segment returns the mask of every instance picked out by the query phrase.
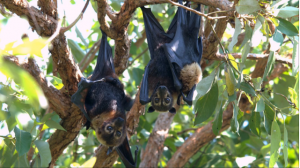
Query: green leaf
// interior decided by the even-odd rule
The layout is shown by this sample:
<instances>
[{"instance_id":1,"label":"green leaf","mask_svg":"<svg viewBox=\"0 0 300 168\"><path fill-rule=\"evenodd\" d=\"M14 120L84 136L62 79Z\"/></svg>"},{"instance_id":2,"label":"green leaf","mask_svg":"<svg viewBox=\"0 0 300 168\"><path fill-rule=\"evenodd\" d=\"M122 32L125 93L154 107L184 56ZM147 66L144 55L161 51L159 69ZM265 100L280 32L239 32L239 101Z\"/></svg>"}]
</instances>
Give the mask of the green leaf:
<instances>
[{"instance_id":1,"label":"green leaf","mask_svg":"<svg viewBox=\"0 0 300 168\"><path fill-rule=\"evenodd\" d=\"M249 122L249 126L251 130L251 132L260 137L261 132L260 125L260 113L258 112L252 111L252 114Z\"/></svg>"},{"instance_id":2,"label":"green leaf","mask_svg":"<svg viewBox=\"0 0 300 168\"><path fill-rule=\"evenodd\" d=\"M43 123L47 121L49 119L54 115L56 114L54 113L49 113L45 114L42 118L40 122Z\"/></svg>"},{"instance_id":3,"label":"green leaf","mask_svg":"<svg viewBox=\"0 0 300 168\"><path fill-rule=\"evenodd\" d=\"M38 149L41 161L41 167L48 167L50 162L51 162L51 154L48 142L45 142L41 140L36 140L34 143Z\"/></svg>"},{"instance_id":4,"label":"green leaf","mask_svg":"<svg viewBox=\"0 0 300 168\"><path fill-rule=\"evenodd\" d=\"M299 8L294 7L290 6L286 6L286 7L279 9L279 11L277 15L274 16L285 18L287 18L295 16L299 14Z\"/></svg>"},{"instance_id":5,"label":"green leaf","mask_svg":"<svg viewBox=\"0 0 300 168\"><path fill-rule=\"evenodd\" d=\"M298 35L298 31L296 27L290 22L284 19L278 18L277 18L280 22L278 27L276 28L284 34L288 35L289 36L296 36Z\"/></svg>"},{"instance_id":6,"label":"green leaf","mask_svg":"<svg viewBox=\"0 0 300 168\"><path fill-rule=\"evenodd\" d=\"M286 128L284 124L284 142L283 153L284 157L285 167L287 167L288 163L288 133Z\"/></svg>"},{"instance_id":7,"label":"green leaf","mask_svg":"<svg viewBox=\"0 0 300 168\"><path fill-rule=\"evenodd\" d=\"M216 74L217 74L218 70L218 68L213 71L212 72L210 75L204 78L197 84L196 89L195 89L197 94L196 95L195 101L196 100L197 100L204 95L208 93L208 92L211 88L212 84ZM194 100L194 105L196 104Z\"/></svg>"},{"instance_id":8,"label":"green leaf","mask_svg":"<svg viewBox=\"0 0 300 168\"><path fill-rule=\"evenodd\" d=\"M215 120L214 118L212 129L213 127L213 133L216 135L218 135L222 127L223 120L222 115L223 115L223 111L222 106L223 106L222 101L219 106L220 107L219 110L215 115Z\"/></svg>"},{"instance_id":9,"label":"green leaf","mask_svg":"<svg viewBox=\"0 0 300 168\"><path fill-rule=\"evenodd\" d=\"M19 155L20 156L21 156L28 152L30 148L31 144L31 142L32 138L30 133L19 129L20 128L16 127L15 126L14 131L16 138L16 150L18 151Z\"/></svg>"},{"instance_id":10,"label":"green leaf","mask_svg":"<svg viewBox=\"0 0 300 168\"><path fill-rule=\"evenodd\" d=\"M233 117L231 121L231 129L232 131L238 133L239 135L239 120L238 122L239 118L241 118L243 115L242 111L240 114L239 107L237 105L237 101L236 99L233 103L232 101L233 105Z\"/></svg>"},{"instance_id":11,"label":"green leaf","mask_svg":"<svg viewBox=\"0 0 300 168\"><path fill-rule=\"evenodd\" d=\"M224 68L225 70L225 74L226 86L228 95L231 96L235 93L235 87L236 81L230 66L226 66L225 64Z\"/></svg>"},{"instance_id":12,"label":"green leaf","mask_svg":"<svg viewBox=\"0 0 300 168\"><path fill-rule=\"evenodd\" d=\"M96 157L93 157L88 160L89 161L83 162L85 163L80 166L82 167L93 167L96 162Z\"/></svg>"},{"instance_id":13,"label":"green leaf","mask_svg":"<svg viewBox=\"0 0 300 168\"><path fill-rule=\"evenodd\" d=\"M257 77L259 78L252 78L253 85L256 91L257 90L261 90L261 87L262 81L261 77Z\"/></svg>"},{"instance_id":14,"label":"green leaf","mask_svg":"<svg viewBox=\"0 0 300 168\"><path fill-rule=\"evenodd\" d=\"M270 71L272 66L274 65L275 61L275 56L274 51L270 51L270 53L268 58L267 67L266 65L263 77L263 81L265 81L267 76L268 76L268 75Z\"/></svg>"},{"instance_id":15,"label":"green leaf","mask_svg":"<svg viewBox=\"0 0 300 168\"><path fill-rule=\"evenodd\" d=\"M248 54L250 51L250 42L247 42L245 45L245 46L242 51L242 54L241 63L244 64L247 58Z\"/></svg>"},{"instance_id":16,"label":"green leaf","mask_svg":"<svg viewBox=\"0 0 300 168\"><path fill-rule=\"evenodd\" d=\"M265 104L263 98L259 98L261 99L257 102L255 110L257 112L263 112L265 109Z\"/></svg>"},{"instance_id":17,"label":"green leaf","mask_svg":"<svg viewBox=\"0 0 300 168\"><path fill-rule=\"evenodd\" d=\"M267 133L271 135L271 127L275 117L275 113L271 107L266 104L265 106L264 115L264 122L265 128Z\"/></svg>"},{"instance_id":18,"label":"green leaf","mask_svg":"<svg viewBox=\"0 0 300 168\"><path fill-rule=\"evenodd\" d=\"M280 142L281 138L281 134L280 129L275 119L272 123L271 141L271 147L270 156L269 167L274 167L274 166L277 161L279 154Z\"/></svg>"},{"instance_id":19,"label":"green leaf","mask_svg":"<svg viewBox=\"0 0 300 168\"><path fill-rule=\"evenodd\" d=\"M71 50L72 54L74 57L77 63L78 63L82 60L85 55L85 54L78 44L74 41L70 39L68 39L68 44Z\"/></svg>"},{"instance_id":20,"label":"green leaf","mask_svg":"<svg viewBox=\"0 0 300 168\"><path fill-rule=\"evenodd\" d=\"M12 55L28 55L28 54L32 56L32 55L36 55L37 56L42 57L41 49L42 50L48 44L47 39L42 39L44 38L39 39L35 39L31 41L27 38L26 37L23 41L23 43L13 48L11 48L15 42L7 44L4 50L4 52L12 52Z\"/></svg>"},{"instance_id":21,"label":"green leaf","mask_svg":"<svg viewBox=\"0 0 300 168\"><path fill-rule=\"evenodd\" d=\"M230 54L228 54L228 58L231 65L237 70L239 70L238 65L237 67L237 62L236 62L234 57Z\"/></svg>"},{"instance_id":22,"label":"green leaf","mask_svg":"<svg viewBox=\"0 0 300 168\"><path fill-rule=\"evenodd\" d=\"M229 52L232 52L234 46L238 41L238 36L241 32L242 29L241 28L242 26L240 20L237 18L235 18L235 31L233 35L232 40L229 45L228 48Z\"/></svg>"},{"instance_id":23,"label":"green leaf","mask_svg":"<svg viewBox=\"0 0 300 168\"><path fill-rule=\"evenodd\" d=\"M249 83L243 82L242 82L240 86L240 89L253 96L256 96L256 94L255 90L251 87Z\"/></svg>"},{"instance_id":24,"label":"green leaf","mask_svg":"<svg viewBox=\"0 0 300 168\"><path fill-rule=\"evenodd\" d=\"M252 29L250 26L250 22L246 22L245 25L245 36L243 41L239 49L240 50L248 41L250 44L250 41L249 41L252 37L253 30Z\"/></svg>"},{"instance_id":25,"label":"green leaf","mask_svg":"<svg viewBox=\"0 0 300 168\"><path fill-rule=\"evenodd\" d=\"M212 86L211 90L205 95L198 100L196 104L195 110L196 112L196 116L194 124L195 125L199 124L208 119L213 113L216 107L218 100L218 87L217 83L214 83Z\"/></svg>"},{"instance_id":26,"label":"green leaf","mask_svg":"<svg viewBox=\"0 0 300 168\"><path fill-rule=\"evenodd\" d=\"M299 62L298 58L299 54L299 50L298 45L299 47L298 43L299 45L299 37L295 36L293 40L293 46L292 61L292 76L295 76L299 71Z\"/></svg>"},{"instance_id":27,"label":"green leaf","mask_svg":"<svg viewBox=\"0 0 300 168\"><path fill-rule=\"evenodd\" d=\"M261 41L263 35L260 31L260 30L262 26L262 22L258 19L257 18L255 26L253 30L253 34L251 39L250 44L251 47L255 47L258 46Z\"/></svg>"},{"instance_id":28,"label":"green leaf","mask_svg":"<svg viewBox=\"0 0 300 168\"><path fill-rule=\"evenodd\" d=\"M40 106L44 108L46 108L48 104L47 105L47 100L44 95L40 87L37 83L35 79L26 71L19 67L11 63L7 62L3 63L0 63L0 72L4 74L4 75L13 79L16 83L20 85L28 98L27 102L35 108L35 110L39 110Z\"/></svg>"},{"instance_id":29,"label":"green leaf","mask_svg":"<svg viewBox=\"0 0 300 168\"><path fill-rule=\"evenodd\" d=\"M88 46L88 44L85 39L82 35L82 34L77 27L76 25L75 27L75 31L77 35L77 37L81 38L80 39L87 48Z\"/></svg>"},{"instance_id":30,"label":"green leaf","mask_svg":"<svg viewBox=\"0 0 300 168\"><path fill-rule=\"evenodd\" d=\"M66 131L60 124L52 120L48 120L44 123L50 128L55 128L61 130Z\"/></svg>"},{"instance_id":31,"label":"green leaf","mask_svg":"<svg viewBox=\"0 0 300 168\"><path fill-rule=\"evenodd\" d=\"M240 14L248 14L253 13L261 9L259 4L258 1L254 0L240 0L238 5L236 7L236 11Z\"/></svg>"}]
</instances>

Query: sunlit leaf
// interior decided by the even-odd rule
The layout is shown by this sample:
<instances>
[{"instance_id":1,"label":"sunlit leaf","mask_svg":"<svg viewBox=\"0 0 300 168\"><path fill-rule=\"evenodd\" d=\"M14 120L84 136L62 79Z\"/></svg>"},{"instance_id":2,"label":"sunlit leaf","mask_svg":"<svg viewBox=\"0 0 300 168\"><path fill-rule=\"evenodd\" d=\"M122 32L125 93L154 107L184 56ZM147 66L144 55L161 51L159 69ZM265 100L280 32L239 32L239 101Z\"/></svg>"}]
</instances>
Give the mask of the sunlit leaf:
<instances>
[{"instance_id":1,"label":"sunlit leaf","mask_svg":"<svg viewBox=\"0 0 300 168\"><path fill-rule=\"evenodd\" d=\"M261 87L262 81L261 77L257 77L259 78L252 78L252 80L255 90L261 90Z\"/></svg>"},{"instance_id":2,"label":"sunlit leaf","mask_svg":"<svg viewBox=\"0 0 300 168\"><path fill-rule=\"evenodd\" d=\"M41 167L48 167L50 162L51 162L51 154L48 142L45 142L41 140L38 140L34 141L34 143L38 149L40 157L41 157Z\"/></svg>"},{"instance_id":3,"label":"sunlit leaf","mask_svg":"<svg viewBox=\"0 0 300 168\"><path fill-rule=\"evenodd\" d=\"M257 102L255 110L257 112L263 112L265 109L265 104L263 98L259 98L261 99Z\"/></svg>"},{"instance_id":4,"label":"sunlit leaf","mask_svg":"<svg viewBox=\"0 0 300 168\"><path fill-rule=\"evenodd\" d=\"M236 7L236 11L240 14L249 14L257 11L260 10L260 6L258 2L259 1L253 0L240 0L238 5Z\"/></svg>"},{"instance_id":5,"label":"sunlit leaf","mask_svg":"<svg viewBox=\"0 0 300 168\"><path fill-rule=\"evenodd\" d=\"M241 63L244 64L247 58L248 54L250 51L250 42L247 42L244 47L242 51L242 54Z\"/></svg>"},{"instance_id":6,"label":"sunlit leaf","mask_svg":"<svg viewBox=\"0 0 300 168\"><path fill-rule=\"evenodd\" d=\"M235 18L235 31L233 35L232 40L229 45L228 48L229 52L232 52L234 46L238 41L238 36L241 32L242 31L241 27L242 27L240 20L237 18Z\"/></svg>"},{"instance_id":7,"label":"sunlit leaf","mask_svg":"<svg viewBox=\"0 0 300 168\"><path fill-rule=\"evenodd\" d=\"M277 15L275 16L279 17L286 18L292 17L298 15L299 15L299 8L294 7L290 6L286 6L286 7L279 9L279 11Z\"/></svg>"},{"instance_id":8,"label":"sunlit leaf","mask_svg":"<svg viewBox=\"0 0 300 168\"><path fill-rule=\"evenodd\" d=\"M0 72L4 74L6 76L11 78L23 88L26 96L28 96L28 103L31 104L37 111L39 108L39 106L46 108L48 105L47 101L40 87L35 80L29 73L17 66L11 63L7 62L0 64Z\"/></svg>"},{"instance_id":9,"label":"sunlit leaf","mask_svg":"<svg viewBox=\"0 0 300 168\"><path fill-rule=\"evenodd\" d=\"M66 131L60 124L52 120L48 120L44 123L50 128L55 128L61 130Z\"/></svg>"},{"instance_id":10,"label":"sunlit leaf","mask_svg":"<svg viewBox=\"0 0 300 168\"><path fill-rule=\"evenodd\" d=\"M231 121L231 129L232 131L238 133L239 135L239 128L240 130L239 125L239 121L238 123L239 118L243 116L243 114L240 114L239 109L238 105L237 107L237 102L236 99L233 103L232 101L233 105L233 117Z\"/></svg>"},{"instance_id":11,"label":"sunlit leaf","mask_svg":"<svg viewBox=\"0 0 300 168\"><path fill-rule=\"evenodd\" d=\"M204 95L210 90L214 79L218 71L218 69L215 69L210 75L204 78L197 84L196 89L197 94L195 100L197 100ZM194 105L195 103L197 101L194 101Z\"/></svg>"},{"instance_id":12,"label":"sunlit leaf","mask_svg":"<svg viewBox=\"0 0 300 168\"><path fill-rule=\"evenodd\" d=\"M225 66L225 76L227 91L229 96L232 96L234 94L235 90L235 82L236 84L235 78L230 67Z\"/></svg>"},{"instance_id":13,"label":"sunlit leaf","mask_svg":"<svg viewBox=\"0 0 300 168\"><path fill-rule=\"evenodd\" d=\"M16 138L16 150L18 151L19 155L20 156L21 156L28 152L30 148L32 137L30 133L19 129L20 128L16 127L15 126L14 131Z\"/></svg>"},{"instance_id":14,"label":"sunlit leaf","mask_svg":"<svg viewBox=\"0 0 300 168\"><path fill-rule=\"evenodd\" d=\"M195 125L199 124L208 119L213 113L216 107L218 100L218 87L217 83L214 83L212 86L211 90L205 95L198 100L197 101L195 108L196 114L196 116L194 124Z\"/></svg>"},{"instance_id":15,"label":"sunlit leaf","mask_svg":"<svg viewBox=\"0 0 300 168\"><path fill-rule=\"evenodd\" d=\"M296 36L298 35L298 31L296 27L290 22L284 19L278 18L277 18L280 22L278 27L277 27L279 31L280 31L284 34L288 35L289 36Z\"/></svg>"},{"instance_id":16,"label":"sunlit leaf","mask_svg":"<svg viewBox=\"0 0 300 168\"><path fill-rule=\"evenodd\" d=\"M257 18L255 26L253 30L253 34L251 39L250 44L251 47L255 47L258 46L261 41L263 35L260 31L260 30L262 26L262 24L260 20L258 19Z\"/></svg>"},{"instance_id":17,"label":"sunlit leaf","mask_svg":"<svg viewBox=\"0 0 300 168\"><path fill-rule=\"evenodd\" d=\"M96 159L96 157L93 157L87 161L83 164L80 166L84 168L87 167L93 167L96 162L97 157Z\"/></svg>"},{"instance_id":18,"label":"sunlit leaf","mask_svg":"<svg viewBox=\"0 0 300 168\"><path fill-rule=\"evenodd\" d=\"M13 48L12 49L12 54L15 55L27 55L27 54L31 55L35 55L41 57L42 57L42 55L41 51L48 43L46 39L37 39L30 41L28 38L23 40L23 44L21 44Z\"/></svg>"},{"instance_id":19,"label":"sunlit leaf","mask_svg":"<svg viewBox=\"0 0 300 168\"><path fill-rule=\"evenodd\" d=\"M292 61L292 76L295 76L299 71L299 47L298 43L299 45L299 37L296 37L295 35L293 42L293 46Z\"/></svg>"},{"instance_id":20,"label":"sunlit leaf","mask_svg":"<svg viewBox=\"0 0 300 168\"><path fill-rule=\"evenodd\" d=\"M239 70L236 62L234 57L230 54L228 54L228 58L232 66L237 70Z\"/></svg>"},{"instance_id":21,"label":"sunlit leaf","mask_svg":"<svg viewBox=\"0 0 300 168\"><path fill-rule=\"evenodd\" d=\"M280 142L281 138L281 134L280 129L278 125L276 120L275 119L272 123L271 136L271 147L270 156L269 167L274 167L275 164L278 158L279 154Z\"/></svg>"},{"instance_id":22,"label":"sunlit leaf","mask_svg":"<svg viewBox=\"0 0 300 168\"><path fill-rule=\"evenodd\" d=\"M255 91L249 83L243 82L242 82L240 86L240 89L253 96L256 96L256 92Z\"/></svg>"}]
</instances>

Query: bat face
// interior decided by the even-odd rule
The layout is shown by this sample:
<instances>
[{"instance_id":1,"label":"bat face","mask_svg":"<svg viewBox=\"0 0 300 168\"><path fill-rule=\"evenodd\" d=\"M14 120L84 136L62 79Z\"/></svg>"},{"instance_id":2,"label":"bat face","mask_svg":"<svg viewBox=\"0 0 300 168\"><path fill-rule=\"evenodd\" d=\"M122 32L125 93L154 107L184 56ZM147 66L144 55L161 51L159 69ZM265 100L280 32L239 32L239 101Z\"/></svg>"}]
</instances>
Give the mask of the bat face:
<instances>
[{"instance_id":1,"label":"bat face","mask_svg":"<svg viewBox=\"0 0 300 168\"><path fill-rule=\"evenodd\" d=\"M168 111L172 108L173 104L173 101L172 94L171 94L166 86L161 85L161 86L158 87L153 94L151 101L152 107L153 108L157 111L164 112Z\"/></svg>"},{"instance_id":2,"label":"bat face","mask_svg":"<svg viewBox=\"0 0 300 168\"><path fill-rule=\"evenodd\" d=\"M121 117L107 118L107 114L103 114L95 117L92 121L92 127L95 129L97 138L100 143L106 146L112 147L116 147L120 145L124 140L127 135L126 134L126 130L125 121L126 120Z\"/></svg>"}]
</instances>

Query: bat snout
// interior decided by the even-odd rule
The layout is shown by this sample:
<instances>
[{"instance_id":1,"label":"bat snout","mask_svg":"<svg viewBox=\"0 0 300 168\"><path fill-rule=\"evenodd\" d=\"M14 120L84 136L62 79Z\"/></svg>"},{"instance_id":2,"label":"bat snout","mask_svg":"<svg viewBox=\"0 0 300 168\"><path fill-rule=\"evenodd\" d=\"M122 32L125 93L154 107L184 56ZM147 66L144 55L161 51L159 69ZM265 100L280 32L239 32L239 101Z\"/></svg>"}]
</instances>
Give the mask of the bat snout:
<instances>
[{"instance_id":1,"label":"bat snout","mask_svg":"<svg viewBox=\"0 0 300 168\"><path fill-rule=\"evenodd\" d=\"M123 118L119 117L117 118L116 118L114 122L115 122L115 126L118 127L122 127L124 125L125 121Z\"/></svg>"}]
</instances>

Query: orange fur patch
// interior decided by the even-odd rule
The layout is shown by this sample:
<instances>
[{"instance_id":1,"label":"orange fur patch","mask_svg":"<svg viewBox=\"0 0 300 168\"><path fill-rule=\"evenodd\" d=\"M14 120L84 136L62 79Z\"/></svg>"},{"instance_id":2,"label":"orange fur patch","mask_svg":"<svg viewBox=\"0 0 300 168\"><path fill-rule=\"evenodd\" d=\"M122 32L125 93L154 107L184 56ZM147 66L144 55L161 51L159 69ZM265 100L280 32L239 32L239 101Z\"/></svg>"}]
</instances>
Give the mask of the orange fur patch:
<instances>
[{"instance_id":1,"label":"orange fur patch","mask_svg":"<svg viewBox=\"0 0 300 168\"><path fill-rule=\"evenodd\" d=\"M201 68L198 63L194 62L194 63L187 65L184 66L180 73L180 78L178 78L182 81L183 87L183 92L186 92L190 90L195 84L199 83L199 82L202 78L202 72Z\"/></svg>"}]
</instances>

